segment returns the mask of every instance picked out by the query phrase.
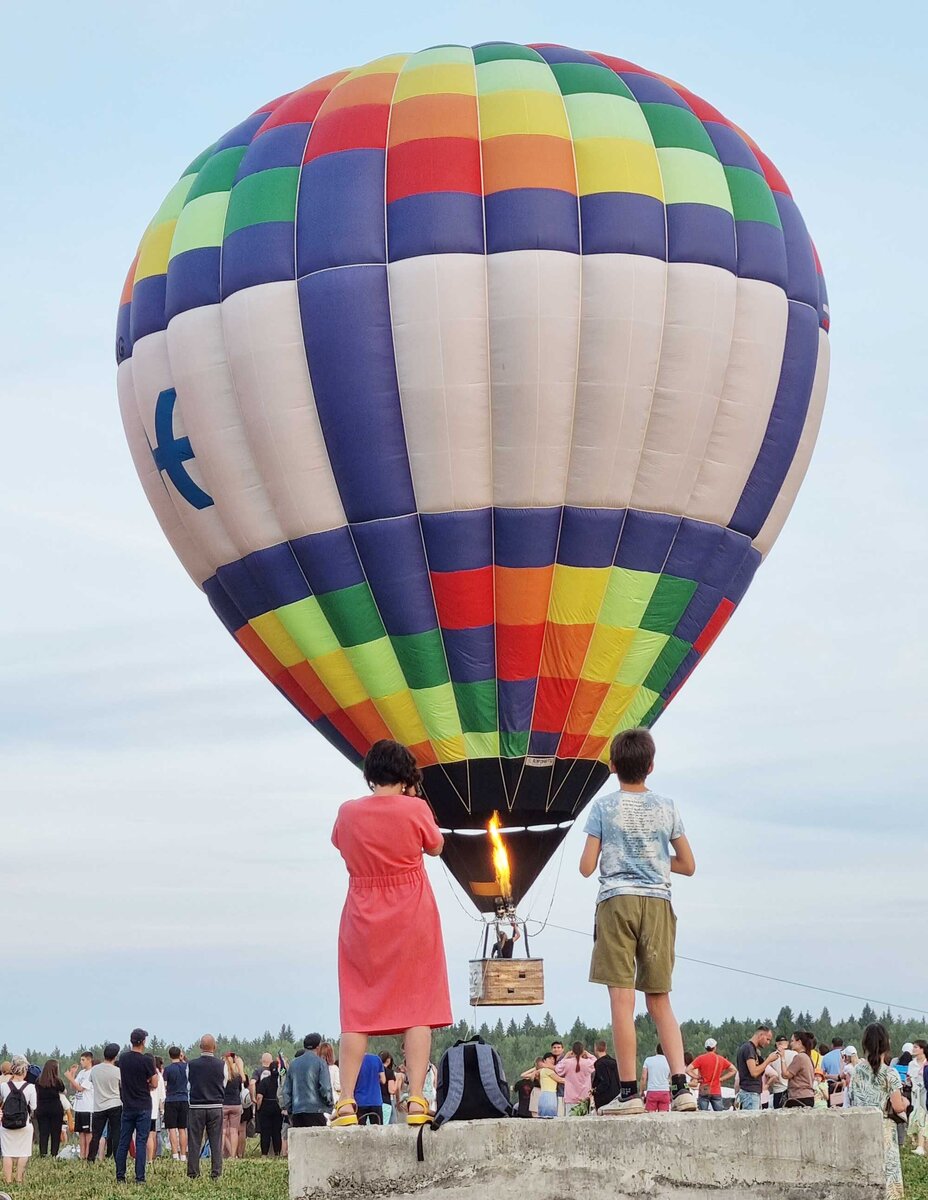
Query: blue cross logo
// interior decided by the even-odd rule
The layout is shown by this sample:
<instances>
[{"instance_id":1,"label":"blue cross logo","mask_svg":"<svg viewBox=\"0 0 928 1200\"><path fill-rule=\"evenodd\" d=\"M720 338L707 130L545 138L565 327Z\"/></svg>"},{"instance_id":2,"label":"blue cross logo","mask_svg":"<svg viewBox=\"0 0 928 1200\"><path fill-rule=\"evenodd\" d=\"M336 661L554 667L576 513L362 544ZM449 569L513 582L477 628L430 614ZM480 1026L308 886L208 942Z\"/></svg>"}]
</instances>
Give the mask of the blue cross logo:
<instances>
[{"instance_id":1,"label":"blue cross logo","mask_svg":"<svg viewBox=\"0 0 928 1200\"><path fill-rule=\"evenodd\" d=\"M195 457L188 437L174 438L173 417L177 394L173 387L160 392L155 407L155 432L157 445L151 450L158 472L165 472L180 495L195 508L202 510L214 504L214 500L193 481L183 464Z\"/></svg>"}]
</instances>

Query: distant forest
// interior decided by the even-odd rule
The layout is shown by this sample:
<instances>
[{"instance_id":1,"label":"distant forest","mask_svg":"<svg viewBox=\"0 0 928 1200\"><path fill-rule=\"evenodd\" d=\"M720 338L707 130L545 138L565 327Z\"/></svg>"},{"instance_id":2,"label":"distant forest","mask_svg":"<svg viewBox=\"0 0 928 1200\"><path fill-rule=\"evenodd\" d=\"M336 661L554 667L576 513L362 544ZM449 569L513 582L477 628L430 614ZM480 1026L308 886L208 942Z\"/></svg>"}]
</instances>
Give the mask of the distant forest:
<instances>
[{"instance_id":1,"label":"distant forest","mask_svg":"<svg viewBox=\"0 0 928 1200\"><path fill-rule=\"evenodd\" d=\"M467 1038L476 1032L499 1050L510 1082L534 1063L534 1059L558 1038L568 1048L578 1040L591 1050L595 1041L603 1038L611 1047L611 1031L586 1025L579 1017L570 1028L560 1029L549 1012L539 1022L527 1014L519 1024L514 1017L506 1023L500 1018L493 1024L483 1023L475 1030L466 1020L449 1029L435 1033L433 1059L437 1062L444 1050L459 1038ZM777 1032L791 1033L794 1029L812 1030L817 1042L829 1043L837 1035L859 1048L864 1027L875 1020L886 1025L895 1054L904 1042L928 1036L928 1021L924 1018L903 1018L888 1011L878 1015L870 1005L865 1005L858 1018L834 1019L826 1006L817 1016L783 1006L775 1017L760 1018ZM720 1053L733 1061L737 1047L753 1033L760 1020L731 1018L719 1023L703 1020L686 1020L682 1025L685 1047L695 1055L702 1051L706 1037L717 1038ZM297 1031L285 1024L276 1034L268 1030L253 1040L217 1033L220 1050L234 1049L252 1070L266 1050L274 1054L281 1050L288 1060L301 1045L302 1036L311 1029ZM42 1063L51 1056L66 1065L76 1062L81 1051L91 1050L97 1058L102 1058L102 1045L98 1043L63 1052L58 1046L46 1051L28 1048L21 1052L32 1062ZM636 1018L640 1059L653 1052L657 1034L649 1016L645 1015ZM402 1060L401 1038L372 1038L372 1051L390 1050L398 1061ZM157 1036L149 1040L149 1051L167 1058L167 1047L173 1043ZM19 1050L1 1045L0 1059L6 1059ZM184 1047L191 1057L199 1052L195 1045ZM337 1048L337 1038L330 1039Z\"/></svg>"}]
</instances>

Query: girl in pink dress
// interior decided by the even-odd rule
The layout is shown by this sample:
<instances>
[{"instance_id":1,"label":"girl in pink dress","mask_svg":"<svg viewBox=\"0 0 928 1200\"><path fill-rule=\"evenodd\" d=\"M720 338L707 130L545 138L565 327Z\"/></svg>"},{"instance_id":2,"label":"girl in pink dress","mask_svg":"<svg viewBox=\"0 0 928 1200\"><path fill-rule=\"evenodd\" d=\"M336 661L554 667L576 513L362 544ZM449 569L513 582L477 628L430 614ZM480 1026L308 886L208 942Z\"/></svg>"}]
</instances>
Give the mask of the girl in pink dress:
<instances>
[{"instance_id":1,"label":"girl in pink dress","mask_svg":"<svg viewBox=\"0 0 928 1200\"><path fill-rule=\"evenodd\" d=\"M341 1097L337 1104L332 1125L357 1124L354 1090L369 1035L405 1034L405 1056L409 1078L408 1125L421 1125L428 1121L428 1105L421 1095L430 1058L432 1029L450 1025L452 1018L445 957L438 909L423 864L422 853L438 856L444 842L429 806L417 795L421 776L411 752L397 742L377 741L364 760L364 776L372 794L341 805L331 838L349 869L349 888L340 923L338 965L342 1037L340 1045Z\"/></svg>"}]
</instances>

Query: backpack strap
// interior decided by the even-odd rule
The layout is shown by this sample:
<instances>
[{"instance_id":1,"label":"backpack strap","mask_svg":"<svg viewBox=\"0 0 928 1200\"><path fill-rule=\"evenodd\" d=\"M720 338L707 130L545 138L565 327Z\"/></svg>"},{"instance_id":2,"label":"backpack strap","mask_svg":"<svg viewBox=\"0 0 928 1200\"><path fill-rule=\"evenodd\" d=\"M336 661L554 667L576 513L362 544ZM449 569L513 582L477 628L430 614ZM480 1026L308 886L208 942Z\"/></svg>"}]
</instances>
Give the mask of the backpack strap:
<instances>
[{"instance_id":1,"label":"backpack strap","mask_svg":"<svg viewBox=\"0 0 928 1200\"><path fill-rule=\"evenodd\" d=\"M456 1044L445 1051L448 1068L448 1089L443 1103L432 1122L432 1126L435 1130L444 1122L453 1118L459 1107L463 1098L465 1077L464 1062L464 1045Z\"/></svg>"},{"instance_id":2,"label":"backpack strap","mask_svg":"<svg viewBox=\"0 0 928 1200\"><path fill-rule=\"evenodd\" d=\"M504 1095L499 1082L496 1069L496 1053L490 1045L480 1044L475 1047L480 1078L487 1097L491 1104L501 1113L508 1114L511 1110L511 1103L509 1098Z\"/></svg>"}]
</instances>

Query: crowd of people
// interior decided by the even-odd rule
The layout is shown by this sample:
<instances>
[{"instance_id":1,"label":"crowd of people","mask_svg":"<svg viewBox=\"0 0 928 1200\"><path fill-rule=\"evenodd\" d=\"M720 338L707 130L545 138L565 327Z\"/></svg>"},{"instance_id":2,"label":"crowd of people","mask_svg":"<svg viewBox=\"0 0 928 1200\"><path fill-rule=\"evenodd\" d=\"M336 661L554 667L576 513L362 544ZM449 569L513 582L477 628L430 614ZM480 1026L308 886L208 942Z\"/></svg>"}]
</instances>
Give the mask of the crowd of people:
<instances>
[{"instance_id":1,"label":"crowd of people","mask_svg":"<svg viewBox=\"0 0 928 1200\"><path fill-rule=\"evenodd\" d=\"M206 1156L214 1179L221 1175L224 1159L241 1156L253 1122L265 1155L284 1153L288 1128L318 1125L343 1127L399 1120L418 1128L430 1122L436 1107L436 1070L431 1060L432 1030L452 1025L451 1006L439 913L421 860L442 853L444 838L420 792L422 776L408 747L387 740L376 743L365 758L364 779L371 792L340 807L331 839L349 871L349 885L338 934L341 1037L338 1053L317 1034L309 1034L291 1065L267 1053L252 1073L234 1051L219 1055L213 1035L202 1036L198 1054L188 1060L172 1046L167 1065L147 1051L147 1031L133 1029L128 1049L107 1045L101 1063L86 1054L62 1076L55 1059L36 1072L21 1056L2 1066L0 1145L5 1181L22 1180L37 1133L40 1154L57 1152L64 1128L73 1126L81 1157L92 1163L112 1154L117 1180L124 1181L133 1151L136 1181L144 1182L147 1163L163 1145L162 1124L173 1158L195 1179ZM893 1060L885 1027L871 1022L864 1032L859 1056L852 1045L817 1046L813 1034L800 1028L780 1037L761 1024L728 1062L710 1037L698 1058L688 1055L670 1002L676 925L671 899L671 875L691 876L697 867L676 804L646 786L655 761L655 741L645 728L617 734L609 753L619 790L595 799L589 810L579 872L600 877L590 980L608 988L615 1058L605 1044L553 1044L516 1083L516 1115L540 1119L658 1113L828 1106L874 1106L882 1111L887 1200L902 1197L899 1141L911 1130L917 1155L926 1153L926 1041L912 1042ZM637 1074L636 992L642 993L660 1041ZM403 1035L405 1063L369 1052L369 1037ZM515 939L501 937L497 953L509 958ZM417 938L408 937L409 913L416 913Z\"/></svg>"}]
</instances>

